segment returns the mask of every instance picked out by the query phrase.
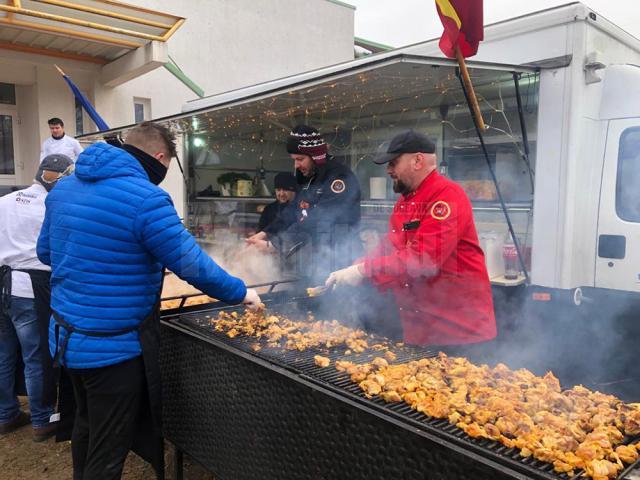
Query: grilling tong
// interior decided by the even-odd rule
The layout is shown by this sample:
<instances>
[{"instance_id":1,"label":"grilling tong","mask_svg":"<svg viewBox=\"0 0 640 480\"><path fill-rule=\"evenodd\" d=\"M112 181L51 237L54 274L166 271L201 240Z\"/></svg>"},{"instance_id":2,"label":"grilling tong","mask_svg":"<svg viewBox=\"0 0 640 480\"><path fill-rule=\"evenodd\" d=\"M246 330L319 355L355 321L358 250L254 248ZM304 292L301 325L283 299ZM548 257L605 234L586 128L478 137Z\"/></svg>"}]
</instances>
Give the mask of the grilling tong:
<instances>
[{"instance_id":1,"label":"grilling tong","mask_svg":"<svg viewBox=\"0 0 640 480\"><path fill-rule=\"evenodd\" d=\"M325 294L330 288L329 286L323 285L322 286L318 286L309 288L306 289L307 296L310 297L317 297Z\"/></svg>"}]
</instances>

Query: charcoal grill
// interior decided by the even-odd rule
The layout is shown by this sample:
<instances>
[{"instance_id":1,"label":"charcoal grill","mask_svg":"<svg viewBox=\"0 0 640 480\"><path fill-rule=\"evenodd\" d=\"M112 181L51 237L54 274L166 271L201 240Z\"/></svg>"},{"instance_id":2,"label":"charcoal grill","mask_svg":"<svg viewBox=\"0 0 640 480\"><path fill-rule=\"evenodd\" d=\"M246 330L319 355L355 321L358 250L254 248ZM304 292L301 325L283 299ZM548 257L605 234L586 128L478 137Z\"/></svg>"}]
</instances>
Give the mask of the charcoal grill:
<instances>
[{"instance_id":1,"label":"charcoal grill","mask_svg":"<svg viewBox=\"0 0 640 480\"><path fill-rule=\"evenodd\" d=\"M163 312L161 361L163 375L164 435L178 449L176 478L181 478L181 461L183 451L222 480L255 479L355 479L400 478L427 479L517 479L570 480L569 476L555 473L551 464L520 456L517 449L510 449L495 441L472 438L445 420L433 419L402 404L389 404L380 399L368 399L346 374L335 370L334 361L341 359L366 361L381 353L367 351L353 358L344 354L345 347L329 349L312 349L302 352L265 348L254 352L255 338L241 337L230 338L223 333L214 331L208 320L222 311L240 310L217 303L180 308ZM283 292L266 294L263 299L271 311L297 318L317 309L320 300ZM434 356L435 352L406 346L395 350L398 362ZM329 368L317 368L312 357L317 354L329 357L332 362ZM619 479L632 478L633 465L620 475Z\"/></svg>"}]
</instances>

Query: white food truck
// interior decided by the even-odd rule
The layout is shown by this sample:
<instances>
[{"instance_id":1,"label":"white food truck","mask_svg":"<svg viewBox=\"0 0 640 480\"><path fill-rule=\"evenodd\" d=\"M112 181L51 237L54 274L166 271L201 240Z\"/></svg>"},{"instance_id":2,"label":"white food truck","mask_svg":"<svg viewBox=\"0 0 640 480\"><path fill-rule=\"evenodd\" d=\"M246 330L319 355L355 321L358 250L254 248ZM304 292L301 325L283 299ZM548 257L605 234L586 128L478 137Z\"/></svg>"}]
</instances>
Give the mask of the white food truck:
<instances>
[{"instance_id":1,"label":"white food truck","mask_svg":"<svg viewBox=\"0 0 640 480\"><path fill-rule=\"evenodd\" d=\"M640 290L640 41L582 4L574 3L487 26L478 55L467 62L487 128L482 134L487 154L482 149L460 84L456 61L442 58L435 40L360 58L353 61L189 102L178 115L161 119L182 133L186 180L175 169L164 185L172 194L178 210L203 245L237 240L255 229L260 210L268 201L264 196L276 172L293 170L283 144L290 129L299 122L314 125L325 134L332 154L352 168L362 183L362 240L372 244L384 231L395 198L383 168L370 162L380 143L399 131L412 127L436 139L441 170L463 185L470 196L496 294L527 299L558 314L560 308L585 311L592 307L610 311L637 308ZM528 276L504 277L503 244L508 238L505 209L513 224ZM495 172L505 208L498 200L486 160ZM250 179L255 190L239 189L233 183Z\"/></svg>"}]
</instances>

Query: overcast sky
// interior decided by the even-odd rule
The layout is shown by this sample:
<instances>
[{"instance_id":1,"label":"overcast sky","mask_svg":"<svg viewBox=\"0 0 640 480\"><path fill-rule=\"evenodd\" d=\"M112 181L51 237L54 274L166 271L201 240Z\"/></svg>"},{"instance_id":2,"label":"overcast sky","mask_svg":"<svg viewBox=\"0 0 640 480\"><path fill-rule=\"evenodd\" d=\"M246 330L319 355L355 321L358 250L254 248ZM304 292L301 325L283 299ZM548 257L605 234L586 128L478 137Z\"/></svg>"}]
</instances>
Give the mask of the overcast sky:
<instances>
[{"instance_id":1,"label":"overcast sky","mask_svg":"<svg viewBox=\"0 0 640 480\"><path fill-rule=\"evenodd\" d=\"M344 0L348 3L357 7L355 14L355 35L376 42L398 47L438 37L442 32L442 27L436 12L435 0ZM584 0L583 2L598 13L640 39L640 0ZM566 3L569 1L547 0L484 0L484 25Z\"/></svg>"}]
</instances>

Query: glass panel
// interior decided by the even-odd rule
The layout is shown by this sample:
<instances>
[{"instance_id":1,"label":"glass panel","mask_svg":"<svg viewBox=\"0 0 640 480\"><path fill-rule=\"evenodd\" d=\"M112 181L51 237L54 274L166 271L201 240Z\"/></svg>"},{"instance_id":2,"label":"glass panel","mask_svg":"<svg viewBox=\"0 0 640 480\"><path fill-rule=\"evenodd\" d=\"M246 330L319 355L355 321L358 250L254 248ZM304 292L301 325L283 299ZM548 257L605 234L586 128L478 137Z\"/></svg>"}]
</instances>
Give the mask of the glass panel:
<instances>
[{"instance_id":1,"label":"glass panel","mask_svg":"<svg viewBox=\"0 0 640 480\"><path fill-rule=\"evenodd\" d=\"M324 134L333 157L352 168L359 180L362 193L362 227L385 231L395 197L385 167L372 163L379 145L401 131L411 128L426 134L436 141L438 161L448 166L448 175L463 186L474 203L478 229L504 236L506 231L504 216L496 200L496 193L454 66L404 60L356 72L345 72L332 78L294 86L270 95L238 101L233 104L217 107L172 121L183 132L190 171L190 201L211 202L219 209L234 199L217 200L218 196L234 196L232 184L227 189L219 179L228 174L247 174L256 186L262 179L271 190L275 174L282 171L293 172L293 164L285 149L286 137L293 126L304 123L314 126ZM524 73L520 80L520 90L530 149L529 164L523 158L524 150L513 77L510 71L470 68L471 74L485 122L489 127L483 134L492 165L516 227L516 232L526 245L530 235L530 216L535 166L539 75ZM213 210L211 222L198 218L195 205L190 205L192 226L216 224L219 210ZM243 225L250 232L252 225Z\"/></svg>"},{"instance_id":2,"label":"glass panel","mask_svg":"<svg viewBox=\"0 0 640 480\"><path fill-rule=\"evenodd\" d=\"M14 155L13 132L12 116L6 115L0 115L0 175L15 175Z\"/></svg>"},{"instance_id":3,"label":"glass panel","mask_svg":"<svg viewBox=\"0 0 640 480\"><path fill-rule=\"evenodd\" d=\"M640 127L633 127L625 130L622 134L620 140L618 158L618 166L616 196L616 210L619 217L623 220L639 223L640 221Z\"/></svg>"},{"instance_id":4,"label":"glass panel","mask_svg":"<svg viewBox=\"0 0 640 480\"><path fill-rule=\"evenodd\" d=\"M0 83L0 104L7 104L14 105L16 104L16 100L15 85L11 84L4 83Z\"/></svg>"},{"instance_id":5,"label":"glass panel","mask_svg":"<svg viewBox=\"0 0 640 480\"><path fill-rule=\"evenodd\" d=\"M531 202L533 197L534 164L536 140L538 96L538 74L522 75L520 82L520 93L523 106L525 126L528 134L530 151L529 161L525 157L524 149L521 138L521 126L518 114L514 82L510 75L498 78L488 84L478 86L476 90L485 122L489 128L483 134L490 162L496 175L501 192L505 200L510 203ZM443 147L442 157L449 170L449 176L460 183L474 202L493 202L497 200L496 191L470 115L464 99L454 96L450 100L446 94L439 112L442 119L442 131L440 135Z\"/></svg>"},{"instance_id":6,"label":"glass panel","mask_svg":"<svg viewBox=\"0 0 640 480\"><path fill-rule=\"evenodd\" d=\"M144 104L140 103L134 103L134 119L135 123L139 123L144 121L145 120L144 115Z\"/></svg>"}]
</instances>

